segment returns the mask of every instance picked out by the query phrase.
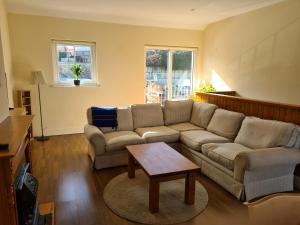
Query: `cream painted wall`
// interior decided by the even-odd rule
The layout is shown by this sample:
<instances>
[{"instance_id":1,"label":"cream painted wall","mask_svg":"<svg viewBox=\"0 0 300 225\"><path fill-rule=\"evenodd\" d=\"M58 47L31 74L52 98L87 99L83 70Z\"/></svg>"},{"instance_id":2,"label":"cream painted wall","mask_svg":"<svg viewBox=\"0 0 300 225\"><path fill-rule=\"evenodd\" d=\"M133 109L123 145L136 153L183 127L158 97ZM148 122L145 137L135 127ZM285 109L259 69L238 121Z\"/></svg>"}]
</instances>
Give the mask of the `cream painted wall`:
<instances>
[{"instance_id":1,"label":"cream painted wall","mask_svg":"<svg viewBox=\"0 0 300 225\"><path fill-rule=\"evenodd\" d=\"M16 88L29 88L33 90L33 112L38 115L38 110L36 87L30 85L31 71L41 69L45 74L49 84L53 82L53 72L51 50L51 39L91 41L96 42L97 54L97 65L101 87L60 87L42 86L42 101L45 130L47 135L81 132L86 121L85 113L87 108L93 105L102 106L122 106L144 102L144 45L161 45L189 47L198 47L198 62L202 62L201 55L202 32L198 31L171 29L158 28L135 26L73 20L45 17L9 14L9 24L12 46L13 66L16 79ZM38 116L36 116L34 123L34 134L36 135L40 133Z\"/></svg>"},{"instance_id":2,"label":"cream painted wall","mask_svg":"<svg viewBox=\"0 0 300 225\"><path fill-rule=\"evenodd\" d=\"M2 45L1 36L0 37L0 123L5 119L6 119L9 113L9 106L7 92L7 83L5 78L5 74L4 65Z\"/></svg>"},{"instance_id":3,"label":"cream painted wall","mask_svg":"<svg viewBox=\"0 0 300 225\"><path fill-rule=\"evenodd\" d=\"M203 39L204 43L203 52L203 77L208 80L214 79L218 81L219 90L226 88L225 83L231 89L237 91L241 96L287 103L300 104L300 0L290 0L278 4L228 19L209 25L205 31Z\"/></svg>"},{"instance_id":4,"label":"cream painted wall","mask_svg":"<svg viewBox=\"0 0 300 225\"><path fill-rule=\"evenodd\" d=\"M7 85L8 91L9 105L10 107L14 107L13 94L13 80L14 82L12 75L13 75L12 71L11 54L10 43L8 27L7 18L7 14L5 6L3 0L0 0L0 31L2 43L3 52L4 66L7 78ZM4 96L0 96L1 99ZM2 108L2 104L0 107Z\"/></svg>"}]
</instances>

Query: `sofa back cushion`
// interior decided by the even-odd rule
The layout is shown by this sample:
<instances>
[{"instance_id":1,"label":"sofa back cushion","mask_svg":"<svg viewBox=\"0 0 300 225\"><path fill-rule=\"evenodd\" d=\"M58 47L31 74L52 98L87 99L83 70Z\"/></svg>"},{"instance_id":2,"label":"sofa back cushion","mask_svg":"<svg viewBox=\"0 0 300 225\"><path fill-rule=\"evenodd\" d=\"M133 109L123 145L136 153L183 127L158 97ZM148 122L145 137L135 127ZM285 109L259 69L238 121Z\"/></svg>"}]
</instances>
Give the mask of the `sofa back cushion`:
<instances>
[{"instance_id":1,"label":"sofa back cushion","mask_svg":"<svg viewBox=\"0 0 300 225\"><path fill-rule=\"evenodd\" d=\"M191 120L190 122L194 124L203 128L207 128L208 125L214 113L217 108L217 106L213 104L198 102L194 102L192 111Z\"/></svg>"},{"instance_id":2,"label":"sofa back cushion","mask_svg":"<svg viewBox=\"0 0 300 225\"><path fill-rule=\"evenodd\" d=\"M193 104L193 100L189 99L191 100L173 101L165 100L164 111L164 119L165 125L169 125L187 122L190 121Z\"/></svg>"},{"instance_id":3,"label":"sofa back cushion","mask_svg":"<svg viewBox=\"0 0 300 225\"><path fill-rule=\"evenodd\" d=\"M131 106L132 112L133 121L133 125L134 129L139 128L145 127L162 126L164 125L163 114L162 108L160 104L158 103L152 103L150 104L136 104Z\"/></svg>"},{"instance_id":4,"label":"sofa back cushion","mask_svg":"<svg viewBox=\"0 0 300 225\"><path fill-rule=\"evenodd\" d=\"M241 128L235 140L235 144L236 143L242 144L248 147L256 149L259 148L271 148L280 146L284 146L288 143L294 129L295 125L288 123L272 120L267 120L254 117L246 117L242 124Z\"/></svg>"},{"instance_id":5,"label":"sofa back cushion","mask_svg":"<svg viewBox=\"0 0 300 225\"><path fill-rule=\"evenodd\" d=\"M130 107L125 107L127 108L118 108L117 111L117 117L118 125L117 129L115 129L108 127L100 127L100 130L104 133L106 133L114 131L132 131L133 129L133 123L131 109ZM88 123L93 126L91 109L89 108L87 111L87 115Z\"/></svg>"},{"instance_id":6,"label":"sofa back cushion","mask_svg":"<svg viewBox=\"0 0 300 225\"><path fill-rule=\"evenodd\" d=\"M222 109L216 109L212 118L208 125L207 130L214 133L232 140L235 138L240 128L242 122L245 116L241 113L226 110Z\"/></svg>"}]
</instances>

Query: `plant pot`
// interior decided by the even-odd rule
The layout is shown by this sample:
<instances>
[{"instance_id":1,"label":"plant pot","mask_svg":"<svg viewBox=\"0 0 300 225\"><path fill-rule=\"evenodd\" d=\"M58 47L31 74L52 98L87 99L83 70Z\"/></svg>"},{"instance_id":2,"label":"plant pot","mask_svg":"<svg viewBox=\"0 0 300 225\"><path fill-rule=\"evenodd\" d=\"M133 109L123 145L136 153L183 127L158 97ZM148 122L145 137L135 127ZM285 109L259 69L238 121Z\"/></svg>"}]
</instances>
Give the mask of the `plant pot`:
<instances>
[{"instance_id":1,"label":"plant pot","mask_svg":"<svg viewBox=\"0 0 300 225\"><path fill-rule=\"evenodd\" d=\"M74 80L74 84L75 86L79 86L80 84L80 80Z\"/></svg>"}]
</instances>

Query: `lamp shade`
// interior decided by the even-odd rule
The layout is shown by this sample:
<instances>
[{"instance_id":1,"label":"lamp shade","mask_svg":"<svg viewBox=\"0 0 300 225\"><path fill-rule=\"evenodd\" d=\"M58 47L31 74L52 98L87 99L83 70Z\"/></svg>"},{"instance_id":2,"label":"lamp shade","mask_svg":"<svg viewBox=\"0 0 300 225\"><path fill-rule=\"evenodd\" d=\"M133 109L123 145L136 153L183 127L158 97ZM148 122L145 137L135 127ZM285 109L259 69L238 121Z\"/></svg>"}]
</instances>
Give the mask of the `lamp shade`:
<instances>
[{"instance_id":1,"label":"lamp shade","mask_svg":"<svg viewBox=\"0 0 300 225\"><path fill-rule=\"evenodd\" d=\"M43 75L42 71L33 71L32 74L32 80L33 84L46 84L46 80L44 74Z\"/></svg>"}]
</instances>

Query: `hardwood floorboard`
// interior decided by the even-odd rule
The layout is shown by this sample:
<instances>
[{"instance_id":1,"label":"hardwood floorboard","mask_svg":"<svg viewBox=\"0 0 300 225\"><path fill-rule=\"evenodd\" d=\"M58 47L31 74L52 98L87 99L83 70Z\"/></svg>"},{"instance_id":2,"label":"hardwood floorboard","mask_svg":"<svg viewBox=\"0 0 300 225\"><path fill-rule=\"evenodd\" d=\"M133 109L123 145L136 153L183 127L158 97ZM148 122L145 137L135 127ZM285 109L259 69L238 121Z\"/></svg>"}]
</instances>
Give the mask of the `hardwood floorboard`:
<instances>
[{"instance_id":1,"label":"hardwood floorboard","mask_svg":"<svg viewBox=\"0 0 300 225\"><path fill-rule=\"evenodd\" d=\"M56 225L131 225L135 224L119 217L106 207L102 196L105 185L114 177L123 172L127 171L127 167L119 167L94 171L87 153L87 141L83 134L77 134L75 135L50 136L50 140L45 142L39 142L33 141L32 150L33 168L33 172L40 182L38 198L40 203L54 201L56 208ZM187 225L222 225L247 224L248 218L247 207L226 191L221 187L208 178L199 174L196 179L207 189L209 197L208 205L204 212L192 220L183 224Z\"/></svg>"}]
</instances>

